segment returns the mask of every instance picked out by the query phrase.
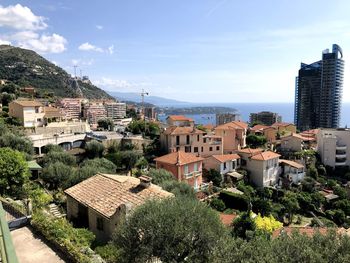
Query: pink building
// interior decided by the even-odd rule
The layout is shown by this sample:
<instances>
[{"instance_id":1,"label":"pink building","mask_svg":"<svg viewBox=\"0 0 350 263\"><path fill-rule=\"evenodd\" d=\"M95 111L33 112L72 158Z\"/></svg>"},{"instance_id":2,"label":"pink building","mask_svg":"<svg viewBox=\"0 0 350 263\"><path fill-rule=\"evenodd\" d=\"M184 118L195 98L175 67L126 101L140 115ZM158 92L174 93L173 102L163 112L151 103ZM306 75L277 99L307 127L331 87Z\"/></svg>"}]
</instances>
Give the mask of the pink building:
<instances>
[{"instance_id":1,"label":"pink building","mask_svg":"<svg viewBox=\"0 0 350 263\"><path fill-rule=\"evenodd\" d=\"M217 126L214 130L215 134L216 135L222 138L223 142L223 152L224 154L233 153L237 150L246 147L246 138L248 125L244 122L238 121L234 121L221 125Z\"/></svg>"},{"instance_id":2,"label":"pink building","mask_svg":"<svg viewBox=\"0 0 350 263\"><path fill-rule=\"evenodd\" d=\"M64 98L57 101L57 107L59 107L64 115L66 119L75 119L77 120L81 118L82 106L81 107L82 99L76 98Z\"/></svg>"},{"instance_id":3,"label":"pink building","mask_svg":"<svg viewBox=\"0 0 350 263\"><path fill-rule=\"evenodd\" d=\"M157 169L164 169L172 173L178 181L183 181L190 185L195 189L198 189L202 183L202 164L203 158L197 156L193 154L184 152L182 151L178 151L159 157L155 159Z\"/></svg>"},{"instance_id":4,"label":"pink building","mask_svg":"<svg viewBox=\"0 0 350 263\"><path fill-rule=\"evenodd\" d=\"M107 113L106 109L104 105L104 101L102 100L98 100L94 101L91 101L85 105L84 113L84 117L87 119L89 124L97 124L98 120L102 119L107 118Z\"/></svg>"},{"instance_id":5,"label":"pink building","mask_svg":"<svg viewBox=\"0 0 350 263\"><path fill-rule=\"evenodd\" d=\"M194 125L194 120L185 116L181 115L169 115L166 120L167 120L167 124L171 126L178 126L183 127L188 126L193 127Z\"/></svg>"},{"instance_id":6,"label":"pink building","mask_svg":"<svg viewBox=\"0 0 350 263\"><path fill-rule=\"evenodd\" d=\"M192 153L198 156L205 157L210 156L215 154L217 155L222 154L223 148L222 143L222 139L220 136L212 135L207 135L207 133L203 131L190 126L185 127L171 126L162 131L160 136L161 148L165 151L169 153L179 151L183 151L188 153Z\"/></svg>"}]
</instances>

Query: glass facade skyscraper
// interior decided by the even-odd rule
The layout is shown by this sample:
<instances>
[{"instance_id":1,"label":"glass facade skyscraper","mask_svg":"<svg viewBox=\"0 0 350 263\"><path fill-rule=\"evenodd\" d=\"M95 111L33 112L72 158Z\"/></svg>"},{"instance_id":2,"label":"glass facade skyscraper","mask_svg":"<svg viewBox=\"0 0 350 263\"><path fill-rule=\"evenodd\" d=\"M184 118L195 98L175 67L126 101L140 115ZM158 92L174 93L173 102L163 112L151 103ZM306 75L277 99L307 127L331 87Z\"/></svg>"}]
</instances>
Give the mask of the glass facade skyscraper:
<instances>
[{"instance_id":1,"label":"glass facade skyscraper","mask_svg":"<svg viewBox=\"0 0 350 263\"><path fill-rule=\"evenodd\" d=\"M338 128L340 121L340 116L342 92L343 83L344 65L342 50L338 45L334 44L333 43L332 52L327 49L323 51L322 60L309 64L301 63L301 67L297 79L296 77L295 100L295 124L300 131L322 127L323 128Z\"/></svg>"}]
</instances>

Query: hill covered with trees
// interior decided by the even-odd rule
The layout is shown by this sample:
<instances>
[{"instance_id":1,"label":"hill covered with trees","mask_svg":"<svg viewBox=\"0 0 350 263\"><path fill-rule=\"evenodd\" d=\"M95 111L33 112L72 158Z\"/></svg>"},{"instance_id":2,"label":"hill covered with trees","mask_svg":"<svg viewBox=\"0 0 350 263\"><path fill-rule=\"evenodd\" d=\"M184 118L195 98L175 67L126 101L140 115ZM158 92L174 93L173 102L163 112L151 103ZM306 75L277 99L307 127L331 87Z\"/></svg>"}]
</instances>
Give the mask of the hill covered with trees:
<instances>
[{"instance_id":1,"label":"hill covered with trees","mask_svg":"<svg viewBox=\"0 0 350 263\"><path fill-rule=\"evenodd\" d=\"M112 98L111 96L101 89L93 85L88 81L77 80L73 78L65 71L31 50L24 49L7 45L0 45L0 79L6 80L15 84L21 87L31 86L34 87L39 94L44 95L50 94L54 96L63 97L75 97L82 96L86 98Z\"/></svg>"}]
</instances>

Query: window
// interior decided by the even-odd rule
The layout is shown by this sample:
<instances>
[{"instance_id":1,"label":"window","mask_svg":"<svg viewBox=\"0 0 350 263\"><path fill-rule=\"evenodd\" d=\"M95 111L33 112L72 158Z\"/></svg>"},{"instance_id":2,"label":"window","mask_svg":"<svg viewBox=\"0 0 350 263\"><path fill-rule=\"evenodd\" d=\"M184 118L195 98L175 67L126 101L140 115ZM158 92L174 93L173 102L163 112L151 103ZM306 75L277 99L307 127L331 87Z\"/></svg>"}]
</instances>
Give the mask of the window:
<instances>
[{"instance_id":1,"label":"window","mask_svg":"<svg viewBox=\"0 0 350 263\"><path fill-rule=\"evenodd\" d=\"M220 150L220 146L216 146L216 150L219 151Z\"/></svg>"},{"instance_id":2,"label":"window","mask_svg":"<svg viewBox=\"0 0 350 263\"><path fill-rule=\"evenodd\" d=\"M191 152L191 146L185 146L185 152Z\"/></svg>"},{"instance_id":3,"label":"window","mask_svg":"<svg viewBox=\"0 0 350 263\"><path fill-rule=\"evenodd\" d=\"M211 147L209 147L209 151L212 151L214 149Z\"/></svg>"},{"instance_id":4,"label":"window","mask_svg":"<svg viewBox=\"0 0 350 263\"><path fill-rule=\"evenodd\" d=\"M180 143L180 137L178 136L176 136L176 145L179 145Z\"/></svg>"},{"instance_id":5,"label":"window","mask_svg":"<svg viewBox=\"0 0 350 263\"><path fill-rule=\"evenodd\" d=\"M197 153L198 151L198 147L194 147L194 152Z\"/></svg>"},{"instance_id":6,"label":"window","mask_svg":"<svg viewBox=\"0 0 350 263\"><path fill-rule=\"evenodd\" d=\"M199 143L200 138L199 133L197 136L197 140Z\"/></svg>"},{"instance_id":7,"label":"window","mask_svg":"<svg viewBox=\"0 0 350 263\"><path fill-rule=\"evenodd\" d=\"M186 144L190 144L190 136L188 135L186 135Z\"/></svg>"},{"instance_id":8,"label":"window","mask_svg":"<svg viewBox=\"0 0 350 263\"><path fill-rule=\"evenodd\" d=\"M198 171L198 163L194 163L194 171Z\"/></svg>"},{"instance_id":9,"label":"window","mask_svg":"<svg viewBox=\"0 0 350 263\"><path fill-rule=\"evenodd\" d=\"M184 168L184 173L186 176L189 172L189 168L188 165L185 165Z\"/></svg>"},{"instance_id":10,"label":"window","mask_svg":"<svg viewBox=\"0 0 350 263\"><path fill-rule=\"evenodd\" d=\"M97 217L96 221L97 225L96 224L97 230L103 231L104 230L103 219L102 217Z\"/></svg>"},{"instance_id":11,"label":"window","mask_svg":"<svg viewBox=\"0 0 350 263\"><path fill-rule=\"evenodd\" d=\"M206 138L203 138L203 143L206 143Z\"/></svg>"},{"instance_id":12,"label":"window","mask_svg":"<svg viewBox=\"0 0 350 263\"><path fill-rule=\"evenodd\" d=\"M203 146L202 148L201 146L201 152L205 151L204 150Z\"/></svg>"},{"instance_id":13,"label":"window","mask_svg":"<svg viewBox=\"0 0 350 263\"><path fill-rule=\"evenodd\" d=\"M226 162L224 162L223 165L223 169L226 170L227 166L226 167Z\"/></svg>"}]
</instances>

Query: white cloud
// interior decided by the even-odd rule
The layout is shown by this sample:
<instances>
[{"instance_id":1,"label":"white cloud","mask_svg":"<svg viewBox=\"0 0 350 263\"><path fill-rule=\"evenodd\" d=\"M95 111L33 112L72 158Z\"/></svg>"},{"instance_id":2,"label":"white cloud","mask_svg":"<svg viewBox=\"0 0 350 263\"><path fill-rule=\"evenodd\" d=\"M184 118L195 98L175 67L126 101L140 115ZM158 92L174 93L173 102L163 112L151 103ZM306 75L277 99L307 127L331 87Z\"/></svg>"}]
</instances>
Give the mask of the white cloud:
<instances>
[{"instance_id":1,"label":"white cloud","mask_svg":"<svg viewBox=\"0 0 350 263\"><path fill-rule=\"evenodd\" d=\"M82 44L78 47L79 50L86 51L90 51L103 52L103 49L99 47L93 45L87 42L86 42Z\"/></svg>"},{"instance_id":2,"label":"white cloud","mask_svg":"<svg viewBox=\"0 0 350 263\"><path fill-rule=\"evenodd\" d=\"M94 63L94 59L85 60L83 59L72 59L71 62L73 66L90 66Z\"/></svg>"},{"instance_id":3,"label":"white cloud","mask_svg":"<svg viewBox=\"0 0 350 263\"><path fill-rule=\"evenodd\" d=\"M67 42L67 40L62 36L57 34L47 35L43 34L39 38L35 38L29 39L22 41L18 41L18 45L23 48L31 49L36 51L40 53L59 53L63 52L66 48L65 46Z\"/></svg>"},{"instance_id":4,"label":"white cloud","mask_svg":"<svg viewBox=\"0 0 350 263\"><path fill-rule=\"evenodd\" d=\"M114 45L112 45L108 47L108 52L109 54L113 54L114 52Z\"/></svg>"},{"instance_id":5,"label":"white cloud","mask_svg":"<svg viewBox=\"0 0 350 263\"><path fill-rule=\"evenodd\" d=\"M101 25L96 25L96 27L98 30L102 30L103 28L103 26Z\"/></svg>"},{"instance_id":6,"label":"white cloud","mask_svg":"<svg viewBox=\"0 0 350 263\"><path fill-rule=\"evenodd\" d=\"M45 18L41 16L37 16L32 12L30 8L18 4L14 6L12 5L6 7L0 6L0 26L12 28L19 30L42 30L48 27L45 22Z\"/></svg>"},{"instance_id":7,"label":"white cloud","mask_svg":"<svg viewBox=\"0 0 350 263\"><path fill-rule=\"evenodd\" d=\"M0 39L0 45L9 45L12 43L9 41Z\"/></svg>"},{"instance_id":8,"label":"white cloud","mask_svg":"<svg viewBox=\"0 0 350 263\"><path fill-rule=\"evenodd\" d=\"M36 32L30 31L22 31L15 33L7 37L11 40L18 41L26 41L31 39L35 39L39 38L39 36Z\"/></svg>"},{"instance_id":9,"label":"white cloud","mask_svg":"<svg viewBox=\"0 0 350 263\"><path fill-rule=\"evenodd\" d=\"M114 79L109 78L105 77L100 78L102 79L96 80L95 79L94 84L98 86L100 86L112 91L114 90L123 91L137 91L136 86L126 80Z\"/></svg>"}]
</instances>

